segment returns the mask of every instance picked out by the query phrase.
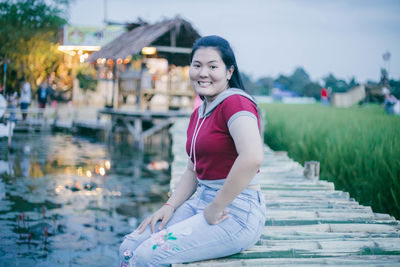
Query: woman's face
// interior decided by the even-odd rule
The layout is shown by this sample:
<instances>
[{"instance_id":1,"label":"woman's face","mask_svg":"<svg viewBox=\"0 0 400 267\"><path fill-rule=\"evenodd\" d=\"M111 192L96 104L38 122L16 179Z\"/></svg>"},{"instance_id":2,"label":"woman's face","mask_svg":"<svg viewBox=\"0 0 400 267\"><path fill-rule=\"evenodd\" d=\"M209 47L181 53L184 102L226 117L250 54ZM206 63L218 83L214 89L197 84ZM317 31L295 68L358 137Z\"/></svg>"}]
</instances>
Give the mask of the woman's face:
<instances>
[{"instance_id":1,"label":"woman's face","mask_svg":"<svg viewBox=\"0 0 400 267\"><path fill-rule=\"evenodd\" d=\"M228 82L232 75L233 71L233 67L227 69L225 64L222 59L219 53L215 48L209 47L203 47L205 48L200 48L194 53L192 61L190 66L189 75L191 82L192 86L196 92L198 94L205 97L206 101L209 102L213 101L221 92L228 88Z\"/></svg>"}]
</instances>

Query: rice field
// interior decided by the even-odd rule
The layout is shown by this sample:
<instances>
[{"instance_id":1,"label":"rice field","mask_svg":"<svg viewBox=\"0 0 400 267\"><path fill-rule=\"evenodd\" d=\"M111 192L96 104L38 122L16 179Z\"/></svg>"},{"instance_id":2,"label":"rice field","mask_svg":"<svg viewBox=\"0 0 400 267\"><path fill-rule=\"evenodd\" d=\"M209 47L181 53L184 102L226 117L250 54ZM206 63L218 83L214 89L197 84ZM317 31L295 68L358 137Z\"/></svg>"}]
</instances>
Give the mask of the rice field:
<instances>
[{"instance_id":1,"label":"rice field","mask_svg":"<svg viewBox=\"0 0 400 267\"><path fill-rule=\"evenodd\" d=\"M273 103L260 105L265 117L265 142L274 150L281 150L288 151L289 156L302 164L306 161L315 160L320 162L321 170L319 178L334 182L337 189L349 192L351 196L364 205L371 206L375 212L389 213L400 220L400 117L386 115L382 106L374 105L358 106L346 109L323 106L319 104L307 105L293 105Z\"/></svg>"}]
</instances>

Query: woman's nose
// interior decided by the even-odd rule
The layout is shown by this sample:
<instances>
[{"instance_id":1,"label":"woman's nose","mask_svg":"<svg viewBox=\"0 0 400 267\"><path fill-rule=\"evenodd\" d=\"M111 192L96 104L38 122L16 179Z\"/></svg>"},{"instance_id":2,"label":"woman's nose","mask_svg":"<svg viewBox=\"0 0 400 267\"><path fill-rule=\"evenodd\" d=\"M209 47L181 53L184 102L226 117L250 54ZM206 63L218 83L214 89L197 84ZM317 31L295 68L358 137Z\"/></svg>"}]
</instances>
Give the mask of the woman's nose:
<instances>
[{"instance_id":1,"label":"woman's nose","mask_svg":"<svg viewBox=\"0 0 400 267\"><path fill-rule=\"evenodd\" d=\"M200 77L207 77L208 76L208 72L206 67L205 69L204 67L200 69L200 74L199 72Z\"/></svg>"}]
</instances>

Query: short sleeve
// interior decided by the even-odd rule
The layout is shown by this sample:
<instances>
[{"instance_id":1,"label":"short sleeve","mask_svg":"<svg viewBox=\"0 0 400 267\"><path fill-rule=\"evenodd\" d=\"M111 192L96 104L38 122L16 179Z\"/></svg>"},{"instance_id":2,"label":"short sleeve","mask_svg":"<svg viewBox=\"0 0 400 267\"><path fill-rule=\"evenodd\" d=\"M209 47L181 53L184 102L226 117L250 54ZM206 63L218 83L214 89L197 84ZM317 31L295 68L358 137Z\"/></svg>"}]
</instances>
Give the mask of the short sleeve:
<instances>
[{"instance_id":1,"label":"short sleeve","mask_svg":"<svg viewBox=\"0 0 400 267\"><path fill-rule=\"evenodd\" d=\"M243 96L239 95L233 95L224 100L222 104L222 111L224 119L227 124L228 128L233 121L237 118L241 116L249 116L255 119L259 126L259 118L257 108L255 104L249 99Z\"/></svg>"}]
</instances>

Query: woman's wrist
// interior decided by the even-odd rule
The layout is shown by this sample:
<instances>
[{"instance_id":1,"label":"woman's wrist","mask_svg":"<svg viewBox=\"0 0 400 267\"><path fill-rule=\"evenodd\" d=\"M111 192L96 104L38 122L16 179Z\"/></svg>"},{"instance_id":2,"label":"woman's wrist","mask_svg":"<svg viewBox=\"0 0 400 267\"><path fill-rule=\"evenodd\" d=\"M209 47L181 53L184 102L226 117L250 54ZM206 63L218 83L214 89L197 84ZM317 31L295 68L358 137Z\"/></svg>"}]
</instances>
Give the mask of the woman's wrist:
<instances>
[{"instance_id":1,"label":"woman's wrist","mask_svg":"<svg viewBox=\"0 0 400 267\"><path fill-rule=\"evenodd\" d=\"M214 202L213 200L210 204L210 208L211 207L213 211L218 212L222 212L225 208L225 206L216 202L214 198Z\"/></svg>"},{"instance_id":2,"label":"woman's wrist","mask_svg":"<svg viewBox=\"0 0 400 267\"><path fill-rule=\"evenodd\" d=\"M167 202L162 205L164 206L168 206L172 208L174 212L176 208L175 207L175 206Z\"/></svg>"}]
</instances>

